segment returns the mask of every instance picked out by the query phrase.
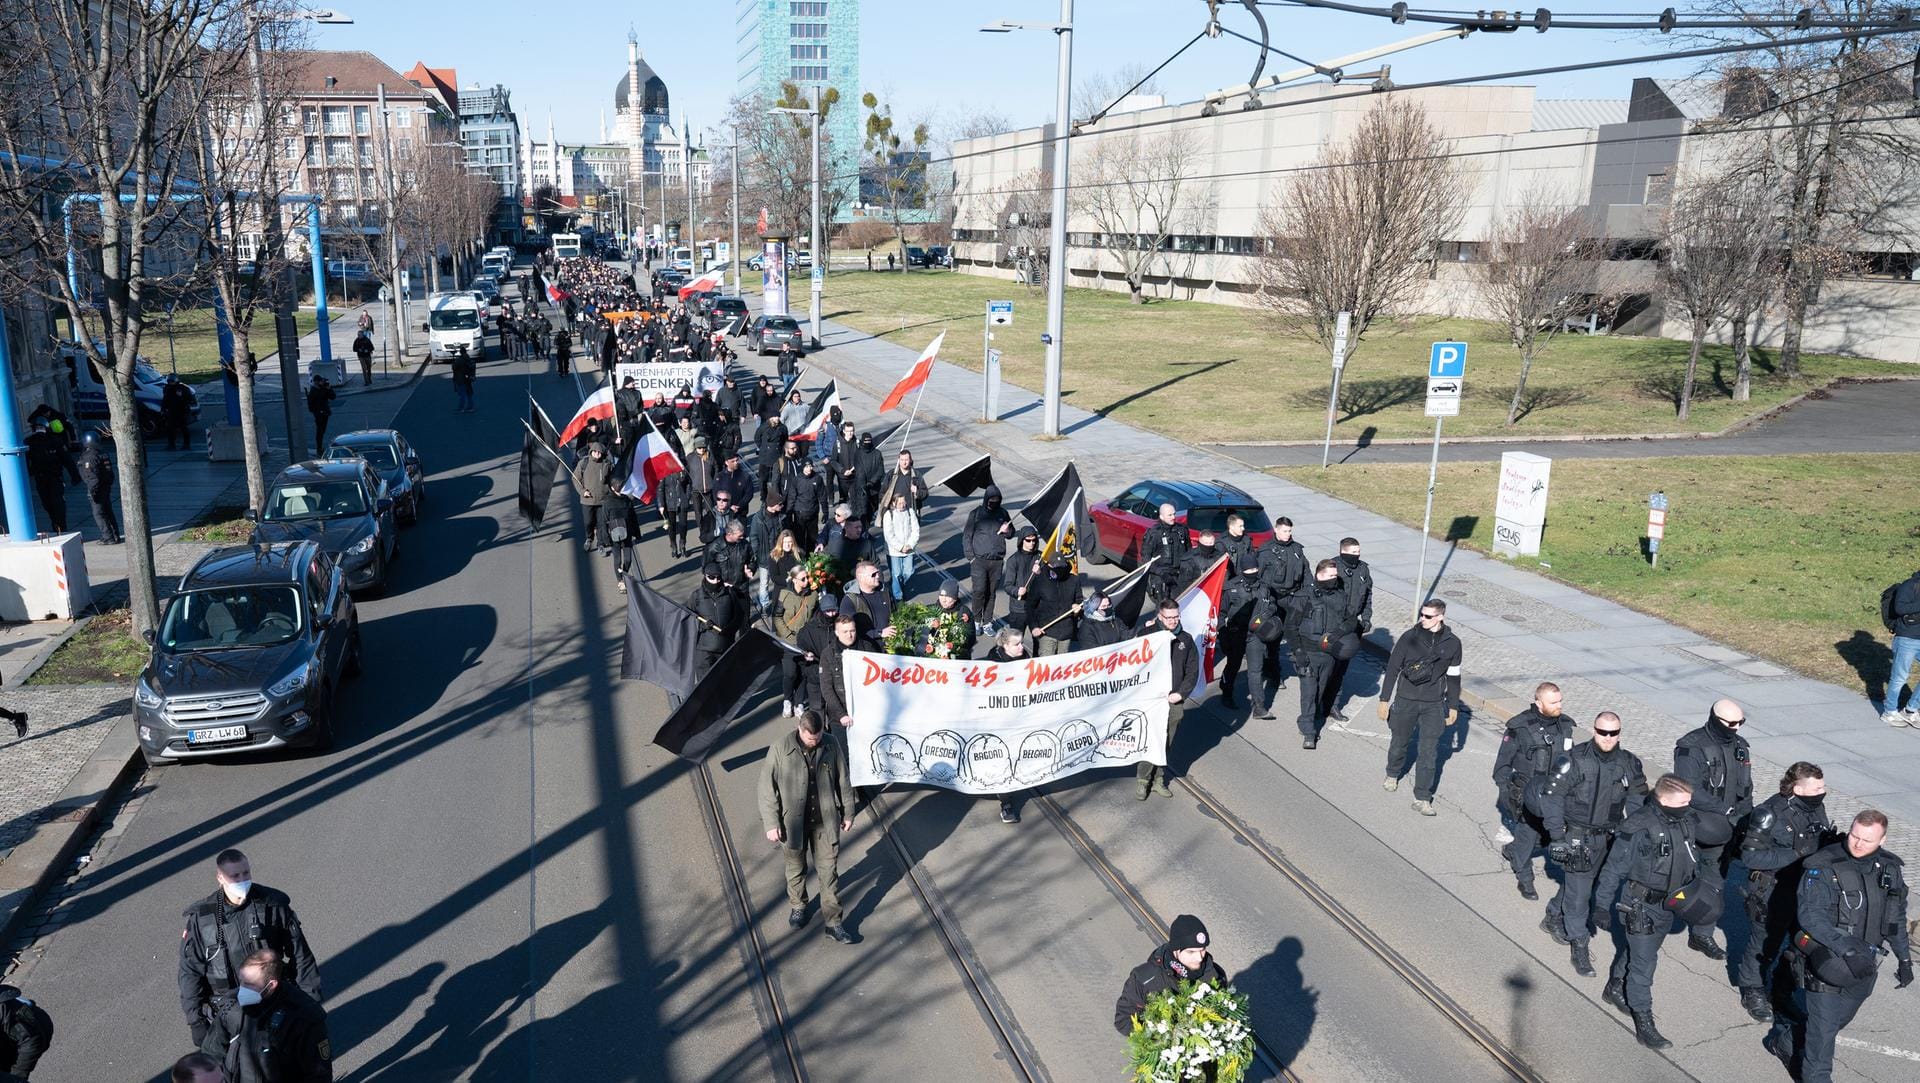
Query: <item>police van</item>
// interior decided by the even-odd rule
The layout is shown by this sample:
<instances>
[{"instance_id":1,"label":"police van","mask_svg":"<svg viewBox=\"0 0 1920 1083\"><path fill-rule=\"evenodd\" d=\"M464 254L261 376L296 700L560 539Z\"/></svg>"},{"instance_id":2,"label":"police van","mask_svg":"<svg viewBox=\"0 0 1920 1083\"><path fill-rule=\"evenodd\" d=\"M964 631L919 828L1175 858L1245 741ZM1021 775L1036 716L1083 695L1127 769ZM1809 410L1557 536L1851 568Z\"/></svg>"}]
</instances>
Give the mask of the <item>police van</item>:
<instances>
[{"instance_id":1,"label":"police van","mask_svg":"<svg viewBox=\"0 0 1920 1083\"><path fill-rule=\"evenodd\" d=\"M81 421L106 421L109 417L106 389L97 366L77 342L62 342L57 345L57 355L66 366L74 416ZM147 436L156 436L163 432L162 407L165 378L143 357L136 359L134 373L134 397L138 406L140 431ZM201 413L198 398L189 384L187 389L191 399L190 416L196 421Z\"/></svg>"}]
</instances>

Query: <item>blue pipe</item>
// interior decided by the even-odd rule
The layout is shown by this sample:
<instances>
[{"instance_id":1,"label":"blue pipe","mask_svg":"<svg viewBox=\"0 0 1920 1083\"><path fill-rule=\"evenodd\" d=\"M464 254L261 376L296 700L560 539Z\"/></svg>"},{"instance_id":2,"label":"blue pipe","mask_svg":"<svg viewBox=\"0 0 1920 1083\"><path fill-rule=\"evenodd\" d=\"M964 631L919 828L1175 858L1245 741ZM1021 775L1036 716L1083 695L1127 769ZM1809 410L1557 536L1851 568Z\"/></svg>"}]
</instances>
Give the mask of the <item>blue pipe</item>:
<instances>
[{"instance_id":1,"label":"blue pipe","mask_svg":"<svg viewBox=\"0 0 1920 1083\"><path fill-rule=\"evenodd\" d=\"M25 450L20 438L20 428L13 381L13 367L4 305L0 305L0 496L6 504L8 532L14 541L32 541L38 537L33 498L25 463Z\"/></svg>"}]
</instances>

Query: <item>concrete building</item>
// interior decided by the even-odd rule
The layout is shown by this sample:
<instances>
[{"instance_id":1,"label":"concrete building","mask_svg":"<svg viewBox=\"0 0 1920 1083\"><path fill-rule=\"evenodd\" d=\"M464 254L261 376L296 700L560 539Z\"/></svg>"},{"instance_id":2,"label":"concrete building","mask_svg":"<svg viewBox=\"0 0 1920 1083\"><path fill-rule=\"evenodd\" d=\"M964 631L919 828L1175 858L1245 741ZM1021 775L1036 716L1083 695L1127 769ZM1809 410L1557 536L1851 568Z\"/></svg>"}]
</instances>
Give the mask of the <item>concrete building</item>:
<instances>
[{"instance_id":1,"label":"concrete building","mask_svg":"<svg viewBox=\"0 0 1920 1083\"><path fill-rule=\"evenodd\" d=\"M1434 256L1420 310L1440 314L1483 316L1474 268L1506 212L1532 200L1584 207L1608 246L1608 260L1594 270L1609 291L1628 296L1616 330L1683 337L1686 331L1666 315L1657 287L1658 229L1676 178L1708 172L1730 137L1707 137L1702 129L1728 112L1718 90L1691 80L1636 79L1628 99L1542 100L1527 86L1466 86L1409 91L1452 145L1473 192L1460 226ZM1342 86L1318 85L1262 94L1266 108L1243 112L1234 101L1210 117L1200 102L1110 113L1097 128L1072 138L1073 182L1081 184L1104 139L1151 140L1175 129L1191 142L1187 205L1147 279L1153 295L1239 305L1249 301L1261 210L1279 201L1288 176L1315 162L1326 147L1347 137L1379 98ZM955 143L955 245L963 271L1013 278L1023 263L1022 245L1045 245L1045 230L1033 228L1033 215L1046 209L1044 190L1035 199L1035 177L1052 163L1051 125ZM1883 229L1856 254L1857 270L1826 281L1806 323L1806 348L1920 362L1920 283L1914 280L1918 220ZM1068 220L1068 285L1127 289L1109 239L1076 207ZM1777 343L1781 327L1770 318L1757 329L1756 342Z\"/></svg>"},{"instance_id":2,"label":"concrete building","mask_svg":"<svg viewBox=\"0 0 1920 1083\"><path fill-rule=\"evenodd\" d=\"M783 82L800 87L836 88L841 96L822 131L829 141L822 169L842 196L839 221L847 221L858 196L856 175L862 147L864 119L861 114L859 0L736 0L737 94L744 97L758 93L770 102L780 97Z\"/></svg>"},{"instance_id":3,"label":"concrete building","mask_svg":"<svg viewBox=\"0 0 1920 1083\"><path fill-rule=\"evenodd\" d=\"M484 171L500 190L490 239L510 244L521 238L520 202L523 195L521 161L522 142L518 120L511 106L509 90L500 84L487 89L474 84L458 93L456 101L461 143L469 170Z\"/></svg>"}]
</instances>

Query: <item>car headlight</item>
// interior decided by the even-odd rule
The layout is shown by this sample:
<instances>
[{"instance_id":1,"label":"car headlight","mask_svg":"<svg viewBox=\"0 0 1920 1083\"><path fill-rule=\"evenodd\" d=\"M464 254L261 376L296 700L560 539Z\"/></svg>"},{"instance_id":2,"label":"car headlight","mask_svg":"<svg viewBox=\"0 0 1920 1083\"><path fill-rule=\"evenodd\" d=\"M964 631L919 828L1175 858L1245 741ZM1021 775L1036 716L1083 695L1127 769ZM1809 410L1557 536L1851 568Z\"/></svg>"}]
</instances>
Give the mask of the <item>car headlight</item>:
<instances>
[{"instance_id":1,"label":"car headlight","mask_svg":"<svg viewBox=\"0 0 1920 1083\"><path fill-rule=\"evenodd\" d=\"M282 698L290 695L306 686L311 676L311 664L303 664L267 689L268 695L275 698Z\"/></svg>"},{"instance_id":2,"label":"car headlight","mask_svg":"<svg viewBox=\"0 0 1920 1083\"><path fill-rule=\"evenodd\" d=\"M164 697L151 687L144 678L137 680L134 694L137 705L150 709L157 709L164 705Z\"/></svg>"},{"instance_id":3,"label":"car headlight","mask_svg":"<svg viewBox=\"0 0 1920 1083\"><path fill-rule=\"evenodd\" d=\"M376 535L370 534L351 546L349 552L356 554L363 554L372 550L376 539Z\"/></svg>"}]
</instances>

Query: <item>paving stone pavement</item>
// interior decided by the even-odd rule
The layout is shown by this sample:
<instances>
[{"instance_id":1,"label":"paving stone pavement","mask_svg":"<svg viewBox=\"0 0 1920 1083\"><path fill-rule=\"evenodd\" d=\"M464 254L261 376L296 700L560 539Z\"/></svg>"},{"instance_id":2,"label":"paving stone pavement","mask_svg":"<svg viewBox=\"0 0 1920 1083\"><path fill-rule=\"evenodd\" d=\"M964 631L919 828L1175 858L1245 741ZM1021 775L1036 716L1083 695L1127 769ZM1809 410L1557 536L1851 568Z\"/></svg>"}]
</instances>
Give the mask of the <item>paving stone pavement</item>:
<instances>
[{"instance_id":1,"label":"paving stone pavement","mask_svg":"<svg viewBox=\"0 0 1920 1083\"><path fill-rule=\"evenodd\" d=\"M76 771L98 748L115 720L131 710L126 685L77 685L16 688L0 693L0 701L9 709L30 714L29 732L23 737L12 737L12 727L0 720L0 731L7 735L0 743L0 861L40 823L42 811L61 794Z\"/></svg>"},{"instance_id":2,"label":"paving stone pavement","mask_svg":"<svg viewBox=\"0 0 1920 1083\"><path fill-rule=\"evenodd\" d=\"M1624 715L1632 747L1654 772L1669 769L1674 739L1703 722L1713 700L1729 696L1746 707L1757 797L1771 794L1786 766L1802 758L1823 765L1836 819L1870 804L1891 816L1890 849L1920 855L1920 730L1886 726L1861 690L1807 679L1692 632L1496 558L1460 551L1434 540L1428 547L1427 573L1449 605L1449 623L1463 640L1470 689L1504 712L1522 708L1541 679L1561 684L1570 714L1583 724L1604 708ZM1252 493L1272 515L1288 515L1312 558L1333 554L1342 535L1359 537L1375 578L1375 641L1384 644L1412 622L1420 531L1194 446L1063 404L1060 440L1041 438L1041 404L1033 392L1009 384L1002 387L1000 421L981 422L981 374L941 362L927 383L916 420L993 457L995 474L1015 504L1072 460L1096 501L1144 477L1221 479ZM802 388L816 387L835 376L851 417L870 418L877 402L911 366L918 352L829 321L822 322L823 351L808 358ZM1498 727L1505 715L1476 721Z\"/></svg>"}]
</instances>

